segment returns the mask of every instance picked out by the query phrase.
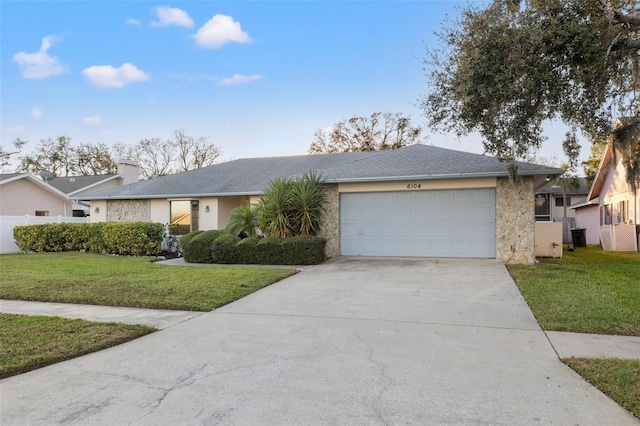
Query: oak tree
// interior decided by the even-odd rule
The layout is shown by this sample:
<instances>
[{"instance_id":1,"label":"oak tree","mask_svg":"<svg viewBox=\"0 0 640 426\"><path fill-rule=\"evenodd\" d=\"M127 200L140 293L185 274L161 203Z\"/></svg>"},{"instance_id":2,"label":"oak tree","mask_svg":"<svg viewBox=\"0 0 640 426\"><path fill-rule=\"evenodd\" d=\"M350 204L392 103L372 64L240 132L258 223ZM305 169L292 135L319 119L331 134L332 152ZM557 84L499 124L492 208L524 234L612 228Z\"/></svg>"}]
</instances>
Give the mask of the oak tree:
<instances>
[{"instance_id":1,"label":"oak tree","mask_svg":"<svg viewBox=\"0 0 640 426\"><path fill-rule=\"evenodd\" d=\"M383 112L375 112L369 117L354 116L340 121L327 130L319 129L315 132L314 138L309 149L309 154L382 150L394 149L413 144L421 141L422 127L411 125L411 119L398 113Z\"/></svg>"},{"instance_id":2,"label":"oak tree","mask_svg":"<svg viewBox=\"0 0 640 426\"><path fill-rule=\"evenodd\" d=\"M543 123L548 120L560 120L570 127L569 142L574 142L578 131L591 141L612 135L614 119L628 117L624 129L638 128L640 121L636 92L640 86L640 10L637 0L494 0L485 7L470 6L464 9L457 20L447 22L442 32L437 34L441 43L439 47L429 49L425 62L425 71L428 77L428 92L422 99L422 106L429 125L432 129L464 135L474 132L481 133L485 151L510 164L510 171L517 173L514 160L524 158L544 142ZM621 144L638 144L637 131L617 131ZM576 157L575 143L568 143L569 155ZM632 137L624 142L620 137Z\"/></svg>"}]
</instances>

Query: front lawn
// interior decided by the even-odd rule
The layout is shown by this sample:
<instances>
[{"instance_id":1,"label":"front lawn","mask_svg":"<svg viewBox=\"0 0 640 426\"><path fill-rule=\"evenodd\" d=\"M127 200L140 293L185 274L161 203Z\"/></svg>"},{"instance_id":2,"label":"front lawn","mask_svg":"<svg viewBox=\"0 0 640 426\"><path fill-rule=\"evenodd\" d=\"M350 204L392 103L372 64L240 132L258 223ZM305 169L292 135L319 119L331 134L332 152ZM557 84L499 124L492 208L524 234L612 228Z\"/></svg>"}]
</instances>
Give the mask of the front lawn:
<instances>
[{"instance_id":1,"label":"front lawn","mask_svg":"<svg viewBox=\"0 0 640 426\"><path fill-rule=\"evenodd\" d=\"M640 418L640 360L628 360L605 358L598 358L594 359L586 358L570 358L562 360L590 383L595 386L637 417Z\"/></svg>"},{"instance_id":2,"label":"front lawn","mask_svg":"<svg viewBox=\"0 0 640 426\"><path fill-rule=\"evenodd\" d=\"M93 352L123 343L154 331L153 327L108 323L100 323L43 316L31 316L0 314L0 378L8 377L68 359Z\"/></svg>"},{"instance_id":3,"label":"front lawn","mask_svg":"<svg viewBox=\"0 0 640 426\"><path fill-rule=\"evenodd\" d=\"M547 330L602 334L640 336L640 252L608 252L594 246L584 248L580 247L573 252L564 251L562 259L539 259L541 263L534 265L509 265L508 269L543 329Z\"/></svg>"},{"instance_id":4,"label":"front lawn","mask_svg":"<svg viewBox=\"0 0 640 426\"><path fill-rule=\"evenodd\" d=\"M0 256L0 299L72 303L163 309L206 311L222 306L296 273L295 269L212 266L172 266L155 264L149 258L101 255L88 253L67 252L63 253L17 254Z\"/></svg>"}]
</instances>

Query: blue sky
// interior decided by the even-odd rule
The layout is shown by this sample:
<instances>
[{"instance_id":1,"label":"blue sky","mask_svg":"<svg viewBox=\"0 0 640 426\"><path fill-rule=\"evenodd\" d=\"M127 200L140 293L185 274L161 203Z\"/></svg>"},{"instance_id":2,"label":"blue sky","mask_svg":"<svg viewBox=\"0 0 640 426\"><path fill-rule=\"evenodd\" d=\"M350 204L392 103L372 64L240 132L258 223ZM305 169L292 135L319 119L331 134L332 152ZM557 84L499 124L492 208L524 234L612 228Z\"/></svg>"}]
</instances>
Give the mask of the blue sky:
<instances>
[{"instance_id":1,"label":"blue sky","mask_svg":"<svg viewBox=\"0 0 640 426\"><path fill-rule=\"evenodd\" d=\"M177 128L192 136L205 136L223 150L222 160L261 156L306 154L316 128L326 128L344 118L381 111L400 112L411 117L415 124L424 123L417 100L427 90L422 61L426 46L436 43L433 32L438 31L447 14L455 17L467 1L320 1L241 1L231 2L197 1L1 1L1 141L5 147L18 136L31 142L25 151L32 149L40 139L65 135L71 137L74 144L103 142L109 145L118 142L133 144L145 137L169 138ZM453 135L430 134L426 142L440 147L482 153L481 141L476 135L458 141ZM562 157L560 146L565 127L556 124L549 128L550 139L539 155Z\"/></svg>"}]
</instances>

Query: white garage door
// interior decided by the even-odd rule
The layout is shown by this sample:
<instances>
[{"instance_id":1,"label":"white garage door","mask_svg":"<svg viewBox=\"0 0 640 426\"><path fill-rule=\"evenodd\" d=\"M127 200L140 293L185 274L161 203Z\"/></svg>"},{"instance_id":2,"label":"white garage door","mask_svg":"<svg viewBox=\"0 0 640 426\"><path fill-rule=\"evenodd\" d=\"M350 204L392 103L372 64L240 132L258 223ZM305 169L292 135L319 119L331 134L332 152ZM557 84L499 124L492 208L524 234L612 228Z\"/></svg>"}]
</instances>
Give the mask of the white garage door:
<instances>
[{"instance_id":1,"label":"white garage door","mask_svg":"<svg viewBox=\"0 0 640 426\"><path fill-rule=\"evenodd\" d=\"M394 192L353 193L341 194L340 200L341 244L341 254L347 256L397 256L495 258L495 189L443 190Z\"/></svg>"}]
</instances>

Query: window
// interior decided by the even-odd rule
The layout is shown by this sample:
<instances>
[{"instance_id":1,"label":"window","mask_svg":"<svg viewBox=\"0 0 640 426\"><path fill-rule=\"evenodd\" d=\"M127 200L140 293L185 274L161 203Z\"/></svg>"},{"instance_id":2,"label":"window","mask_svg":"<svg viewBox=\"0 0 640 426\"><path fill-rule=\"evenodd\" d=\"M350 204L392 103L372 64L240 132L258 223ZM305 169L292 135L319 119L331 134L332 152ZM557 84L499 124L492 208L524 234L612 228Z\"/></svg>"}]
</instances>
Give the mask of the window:
<instances>
[{"instance_id":1,"label":"window","mask_svg":"<svg viewBox=\"0 0 640 426\"><path fill-rule=\"evenodd\" d=\"M617 216L617 223L626 223L628 219L628 202L626 199L625 201L621 201L618 203Z\"/></svg>"},{"instance_id":2,"label":"window","mask_svg":"<svg viewBox=\"0 0 640 426\"><path fill-rule=\"evenodd\" d=\"M199 200L182 200L178 201L170 201L170 225L175 226L178 234L185 234L199 229Z\"/></svg>"},{"instance_id":3,"label":"window","mask_svg":"<svg viewBox=\"0 0 640 426\"><path fill-rule=\"evenodd\" d=\"M35 211L35 216L49 216L49 211Z\"/></svg>"},{"instance_id":4,"label":"window","mask_svg":"<svg viewBox=\"0 0 640 426\"><path fill-rule=\"evenodd\" d=\"M555 206L558 207L563 207L563 197L559 196L560 197L555 197ZM571 204L571 198L570 196L566 196L567 206L570 206Z\"/></svg>"},{"instance_id":5,"label":"window","mask_svg":"<svg viewBox=\"0 0 640 426\"><path fill-rule=\"evenodd\" d=\"M607 204L602 206L601 211L601 224L606 225L611 225L612 223L611 210L611 204Z\"/></svg>"},{"instance_id":6,"label":"window","mask_svg":"<svg viewBox=\"0 0 640 426\"><path fill-rule=\"evenodd\" d=\"M550 220L549 202L547 194L536 194L535 199L535 215L537 219L546 220Z\"/></svg>"}]
</instances>

